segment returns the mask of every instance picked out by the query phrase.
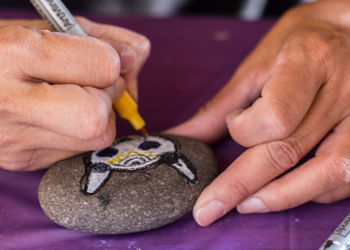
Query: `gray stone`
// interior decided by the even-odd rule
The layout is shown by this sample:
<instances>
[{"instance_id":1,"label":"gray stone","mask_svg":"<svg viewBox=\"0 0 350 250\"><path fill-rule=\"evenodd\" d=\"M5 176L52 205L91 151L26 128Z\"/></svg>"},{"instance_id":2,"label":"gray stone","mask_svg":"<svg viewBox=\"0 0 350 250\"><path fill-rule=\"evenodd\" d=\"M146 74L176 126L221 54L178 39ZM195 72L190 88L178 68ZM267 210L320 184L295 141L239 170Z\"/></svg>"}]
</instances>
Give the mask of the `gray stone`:
<instances>
[{"instance_id":1,"label":"gray stone","mask_svg":"<svg viewBox=\"0 0 350 250\"><path fill-rule=\"evenodd\" d=\"M136 136L117 140L112 146L104 150L83 154L57 163L48 170L42 179L39 189L39 200L42 208L49 218L64 227L85 232L112 234L119 234L144 231L160 227L170 223L192 210L194 204L201 192L217 175L217 162L211 149L203 143L187 138L170 135L153 135L148 137Z\"/></svg>"}]
</instances>

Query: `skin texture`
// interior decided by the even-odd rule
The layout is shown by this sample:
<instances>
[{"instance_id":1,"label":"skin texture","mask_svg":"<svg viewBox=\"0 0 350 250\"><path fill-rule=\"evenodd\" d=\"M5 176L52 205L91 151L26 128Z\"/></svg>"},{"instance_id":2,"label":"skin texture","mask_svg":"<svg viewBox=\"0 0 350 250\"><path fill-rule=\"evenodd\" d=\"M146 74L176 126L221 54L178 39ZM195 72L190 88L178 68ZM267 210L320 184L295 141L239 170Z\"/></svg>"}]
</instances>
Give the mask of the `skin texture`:
<instances>
[{"instance_id":1,"label":"skin texture","mask_svg":"<svg viewBox=\"0 0 350 250\"><path fill-rule=\"evenodd\" d=\"M174 133L199 139L209 143L219 139L228 131L234 140L248 149L239 157L203 191L194 208L193 214L198 224L206 227L235 207L241 213L257 213L279 211L295 207L309 201L328 203L349 197L350 191L350 66L350 2L346 0L326 0L297 7L287 12L264 38L241 65L226 86L196 114L191 119L168 131ZM320 142L314 157L301 165L291 170L303 156L307 153Z\"/></svg>"},{"instance_id":2,"label":"skin texture","mask_svg":"<svg viewBox=\"0 0 350 250\"><path fill-rule=\"evenodd\" d=\"M84 18L77 19L90 37L74 36L50 31L45 22L37 20L0 20L0 167L9 170L32 170L46 167L60 160L82 152L104 148L112 143L116 136L115 117L112 107L112 102L116 101L126 89L137 99L137 76L150 51L150 43L144 36L122 28L94 23Z\"/></svg>"}]
</instances>

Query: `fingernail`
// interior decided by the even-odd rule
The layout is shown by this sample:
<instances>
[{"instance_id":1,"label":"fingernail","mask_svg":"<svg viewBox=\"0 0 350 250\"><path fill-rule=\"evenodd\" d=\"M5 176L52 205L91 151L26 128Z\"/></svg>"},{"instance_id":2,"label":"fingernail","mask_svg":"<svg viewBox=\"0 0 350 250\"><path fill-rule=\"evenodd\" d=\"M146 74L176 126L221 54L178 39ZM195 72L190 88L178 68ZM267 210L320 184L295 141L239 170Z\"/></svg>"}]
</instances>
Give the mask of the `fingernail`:
<instances>
[{"instance_id":1,"label":"fingernail","mask_svg":"<svg viewBox=\"0 0 350 250\"><path fill-rule=\"evenodd\" d=\"M207 226L209 225L219 218L223 216L226 212L226 211L225 207L223 203L217 200L212 200L214 201L211 201L205 205L199 208L194 211L194 216L197 223L201 226Z\"/></svg>"},{"instance_id":2,"label":"fingernail","mask_svg":"<svg viewBox=\"0 0 350 250\"><path fill-rule=\"evenodd\" d=\"M261 213L268 212L268 210L265 205L260 199L255 197L252 197L245 200L237 206L237 208L238 212L243 214L248 213Z\"/></svg>"}]
</instances>

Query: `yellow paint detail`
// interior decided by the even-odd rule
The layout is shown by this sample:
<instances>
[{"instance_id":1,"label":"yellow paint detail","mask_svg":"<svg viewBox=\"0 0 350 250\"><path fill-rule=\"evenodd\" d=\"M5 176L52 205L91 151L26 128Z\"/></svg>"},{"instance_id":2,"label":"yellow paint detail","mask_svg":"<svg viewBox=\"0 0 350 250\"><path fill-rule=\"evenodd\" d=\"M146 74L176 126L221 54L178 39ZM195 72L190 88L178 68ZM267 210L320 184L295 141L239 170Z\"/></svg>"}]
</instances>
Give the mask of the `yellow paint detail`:
<instances>
[{"instance_id":1,"label":"yellow paint detail","mask_svg":"<svg viewBox=\"0 0 350 250\"><path fill-rule=\"evenodd\" d=\"M136 151L128 151L127 154L121 154L116 156L116 157L109 160L109 164L113 164L112 165L119 163L123 160L127 158L129 158L135 156L145 156L149 158L155 158L159 155L153 154L153 152L143 152L143 153Z\"/></svg>"}]
</instances>

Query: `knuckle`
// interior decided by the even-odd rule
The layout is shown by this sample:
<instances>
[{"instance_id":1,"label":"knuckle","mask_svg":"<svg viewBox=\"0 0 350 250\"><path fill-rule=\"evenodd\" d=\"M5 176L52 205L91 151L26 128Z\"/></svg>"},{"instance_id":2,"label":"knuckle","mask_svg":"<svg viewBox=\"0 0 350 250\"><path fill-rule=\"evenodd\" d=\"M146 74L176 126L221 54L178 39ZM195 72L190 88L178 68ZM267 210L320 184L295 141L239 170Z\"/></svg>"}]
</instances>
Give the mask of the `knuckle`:
<instances>
[{"instance_id":1,"label":"knuckle","mask_svg":"<svg viewBox=\"0 0 350 250\"><path fill-rule=\"evenodd\" d=\"M80 138L87 140L93 139L97 138L101 136L105 133L108 123L108 108L105 102L101 101L100 102L95 100L95 101L88 102L89 104L84 105L82 109L83 109L79 114L78 120L80 121L78 127Z\"/></svg>"},{"instance_id":2,"label":"knuckle","mask_svg":"<svg viewBox=\"0 0 350 250\"><path fill-rule=\"evenodd\" d=\"M103 85L104 86L109 86L113 84L118 80L120 73L121 62L118 53L108 44L103 42L103 44L101 41L102 46L98 52L99 54L98 58L101 58L103 63L100 62L102 61L98 61L99 69L96 73L99 80Z\"/></svg>"},{"instance_id":3,"label":"knuckle","mask_svg":"<svg viewBox=\"0 0 350 250\"><path fill-rule=\"evenodd\" d=\"M314 56L317 62L318 61L323 61L325 56L326 57L331 54L333 54L334 50L334 44L335 40L329 34L325 34L322 32L313 31L309 31L309 34L304 39L306 40L304 46L306 46L307 51L310 51L310 54Z\"/></svg>"},{"instance_id":4,"label":"knuckle","mask_svg":"<svg viewBox=\"0 0 350 250\"><path fill-rule=\"evenodd\" d=\"M330 186L337 186L348 183L350 182L350 158L345 156L340 156L336 155L336 156L329 157L325 160L324 175L325 180L327 181Z\"/></svg>"},{"instance_id":5,"label":"knuckle","mask_svg":"<svg viewBox=\"0 0 350 250\"><path fill-rule=\"evenodd\" d=\"M94 150L105 148L111 145L114 141L116 136L115 127L116 126L109 126L109 127L105 133L98 139L94 146Z\"/></svg>"},{"instance_id":6,"label":"knuckle","mask_svg":"<svg viewBox=\"0 0 350 250\"><path fill-rule=\"evenodd\" d=\"M318 23L303 27L291 35L283 48L278 61L286 64L291 61L308 62L308 63L312 70L318 70L326 65L330 62L334 61L335 55L345 47L349 47L346 36L341 31L327 23Z\"/></svg>"},{"instance_id":7,"label":"knuckle","mask_svg":"<svg viewBox=\"0 0 350 250\"><path fill-rule=\"evenodd\" d=\"M144 59L148 57L150 53L151 47L151 43L150 41L146 36L140 35L139 40L139 46L138 44L139 49L141 52L142 58Z\"/></svg>"},{"instance_id":8,"label":"knuckle","mask_svg":"<svg viewBox=\"0 0 350 250\"><path fill-rule=\"evenodd\" d=\"M285 103L281 101L275 100L269 108L269 111L266 112L265 117L265 133L270 134L273 138L278 139L282 139L288 136L292 133L295 128L295 123L294 125L293 119L290 118L293 117L293 116L289 110L289 109Z\"/></svg>"},{"instance_id":9,"label":"knuckle","mask_svg":"<svg viewBox=\"0 0 350 250\"><path fill-rule=\"evenodd\" d=\"M36 32L26 28L19 25L11 25L0 28L0 48L2 57L6 56L12 58L19 58L17 57L23 58L22 53L26 54L28 48L31 49L32 44L35 44L35 40L33 40L33 36Z\"/></svg>"},{"instance_id":10,"label":"knuckle","mask_svg":"<svg viewBox=\"0 0 350 250\"><path fill-rule=\"evenodd\" d=\"M23 33L27 31L27 29L21 26L17 25L11 25L7 26L1 27L1 43L7 43L11 45L12 44L15 42L20 42L24 37Z\"/></svg>"},{"instance_id":11,"label":"knuckle","mask_svg":"<svg viewBox=\"0 0 350 250\"><path fill-rule=\"evenodd\" d=\"M221 189L220 192L224 192L223 196L224 195L227 196L227 193L228 191L236 195L240 196L242 200L247 197L252 193L249 188L250 185L242 178L231 178L225 186L225 189Z\"/></svg>"},{"instance_id":12,"label":"knuckle","mask_svg":"<svg viewBox=\"0 0 350 250\"><path fill-rule=\"evenodd\" d=\"M290 139L287 139L278 141L271 142L266 144L266 153L268 157L268 158L274 167L283 172L292 167L296 165L300 159L302 155L302 151L300 147L297 142L295 142Z\"/></svg>"}]
</instances>

